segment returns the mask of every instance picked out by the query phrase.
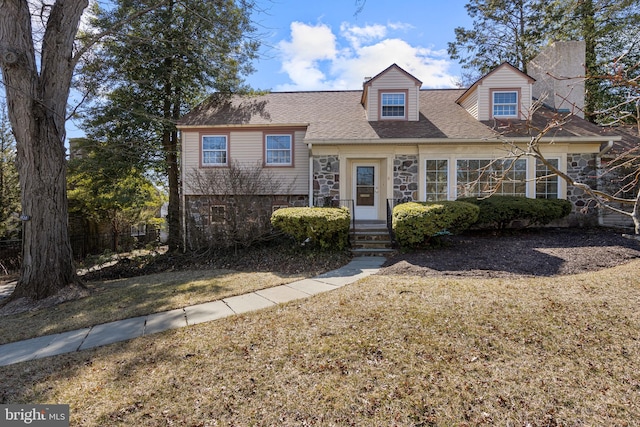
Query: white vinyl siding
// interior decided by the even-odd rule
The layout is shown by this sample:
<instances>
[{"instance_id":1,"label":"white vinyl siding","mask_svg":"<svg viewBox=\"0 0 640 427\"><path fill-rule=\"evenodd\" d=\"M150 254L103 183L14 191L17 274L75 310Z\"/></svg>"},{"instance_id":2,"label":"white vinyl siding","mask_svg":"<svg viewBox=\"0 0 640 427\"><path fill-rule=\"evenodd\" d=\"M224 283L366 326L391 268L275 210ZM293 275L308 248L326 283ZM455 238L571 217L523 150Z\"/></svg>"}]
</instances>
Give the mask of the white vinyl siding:
<instances>
[{"instance_id":1,"label":"white vinyl siding","mask_svg":"<svg viewBox=\"0 0 640 427\"><path fill-rule=\"evenodd\" d=\"M492 91L502 91L500 90L510 91L519 90L519 111L518 112L523 120L531 107L531 85L526 77L509 67L504 67L497 70L484 78L481 84L477 86L478 112L477 119L483 121L492 119L491 98Z\"/></svg>"},{"instance_id":2,"label":"white vinyl siding","mask_svg":"<svg viewBox=\"0 0 640 427\"><path fill-rule=\"evenodd\" d=\"M479 118L478 94L478 90L476 89L465 98L461 104L464 109L476 119L478 120Z\"/></svg>"},{"instance_id":3,"label":"white vinyl siding","mask_svg":"<svg viewBox=\"0 0 640 427\"><path fill-rule=\"evenodd\" d=\"M387 93L397 91L402 93L406 90L407 95L405 101L406 110L405 116L408 121L419 121L419 88L414 80L409 77L404 73L395 68L391 68L385 73L379 76L371 82L368 88L367 101L367 116L370 121L376 121L381 119L380 114L380 92L381 90Z\"/></svg>"},{"instance_id":4,"label":"white vinyl siding","mask_svg":"<svg viewBox=\"0 0 640 427\"><path fill-rule=\"evenodd\" d=\"M282 183L280 190L280 194L287 194L304 195L308 194L309 157L307 145L303 142L305 134L304 130L291 131L294 146L292 159L294 167L287 167L270 169ZM267 132L261 130L236 130L227 128L224 132L228 132L228 160L231 164L236 162L241 165L263 167L265 163L264 136ZM201 167L201 140L203 135L215 135L217 131L196 131L182 130L183 156L182 175L185 195L195 195L199 192L190 185L190 176L193 172ZM273 134L281 134L281 132L274 131Z\"/></svg>"}]
</instances>

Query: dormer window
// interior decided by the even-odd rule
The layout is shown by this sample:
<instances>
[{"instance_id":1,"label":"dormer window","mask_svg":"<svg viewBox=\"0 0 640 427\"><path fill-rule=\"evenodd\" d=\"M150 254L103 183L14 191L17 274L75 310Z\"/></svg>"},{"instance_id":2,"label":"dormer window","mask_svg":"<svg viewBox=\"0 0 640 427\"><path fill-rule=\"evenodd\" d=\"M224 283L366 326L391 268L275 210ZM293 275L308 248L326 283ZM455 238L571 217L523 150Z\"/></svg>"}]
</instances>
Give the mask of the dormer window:
<instances>
[{"instance_id":1,"label":"dormer window","mask_svg":"<svg viewBox=\"0 0 640 427\"><path fill-rule=\"evenodd\" d=\"M492 91L492 110L494 118L518 118L518 92L514 90L510 91Z\"/></svg>"},{"instance_id":2,"label":"dormer window","mask_svg":"<svg viewBox=\"0 0 640 427\"><path fill-rule=\"evenodd\" d=\"M406 100L407 96L406 92L381 92L381 119L406 119Z\"/></svg>"}]
</instances>

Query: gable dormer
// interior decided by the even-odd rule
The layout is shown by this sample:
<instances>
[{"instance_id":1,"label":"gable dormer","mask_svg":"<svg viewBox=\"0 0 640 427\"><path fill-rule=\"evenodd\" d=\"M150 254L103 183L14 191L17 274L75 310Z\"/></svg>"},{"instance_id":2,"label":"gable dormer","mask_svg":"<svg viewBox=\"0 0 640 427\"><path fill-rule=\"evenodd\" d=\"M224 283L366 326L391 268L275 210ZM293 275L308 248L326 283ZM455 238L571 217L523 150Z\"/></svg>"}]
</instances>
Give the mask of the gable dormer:
<instances>
[{"instance_id":1,"label":"gable dormer","mask_svg":"<svg viewBox=\"0 0 640 427\"><path fill-rule=\"evenodd\" d=\"M401 68L396 63L389 67L374 77L366 80L363 86L363 92L361 102L365 109L369 121L419 121L419 92L422 82Z\"/></svg>"},{"instance_id":2,"label":"gable dormer","mask_svg":"<svg viewBox=\"0 0 640 427\"><path fill-rule=\"evenodd\" d=\"M504 119L525 120L529 116L532 103L532 85L535 80L515 67L508 63L503 63L474 83L457 101L467 112L480 121L495 119Z\"/></svg>"}]
</instances>

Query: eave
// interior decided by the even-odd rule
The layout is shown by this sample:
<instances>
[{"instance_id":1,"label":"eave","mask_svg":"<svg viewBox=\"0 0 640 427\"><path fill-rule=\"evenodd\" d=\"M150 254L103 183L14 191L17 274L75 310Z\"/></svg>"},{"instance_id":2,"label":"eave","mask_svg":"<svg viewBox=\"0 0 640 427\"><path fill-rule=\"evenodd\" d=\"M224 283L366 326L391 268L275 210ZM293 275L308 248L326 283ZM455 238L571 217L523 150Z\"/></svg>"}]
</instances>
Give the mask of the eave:
<instances>
[{"instance_id":1,"label":"eave","mask_svg":"<svg viewBox=\"0 0 640 427\"><path fill-rule=\"evenodd\" d=\"M208 129L225 129L232 128L252 130L254 129L273 128L307 128L311 123L266 123L264 124L234 124L198 125L178 125L176 126L178 130L185 130Z\"/></svg>"},{"instance_id":2,"label":"eave","mask_svg":"<svg viewBox=\"0 0 640 427\"><path fill-rule=\"evenodd\" d=\"M481 139L473 138L393 138L383 139L375 138L351 140L337 139L313 139L305 138L304 143L315 145L383 145L387 144L394 145L433 145L438 144L455 145L459 144L472 145L501 144L511 142L518 144L529 143L535 137L519 137L515 138L503 137L499 137ZM597 144L601 144L605 142L622 140L620 136L593 136L591 137L544 137L540 139L540 143L584 144L586 143Z\"/></svg>"}]
</instances>

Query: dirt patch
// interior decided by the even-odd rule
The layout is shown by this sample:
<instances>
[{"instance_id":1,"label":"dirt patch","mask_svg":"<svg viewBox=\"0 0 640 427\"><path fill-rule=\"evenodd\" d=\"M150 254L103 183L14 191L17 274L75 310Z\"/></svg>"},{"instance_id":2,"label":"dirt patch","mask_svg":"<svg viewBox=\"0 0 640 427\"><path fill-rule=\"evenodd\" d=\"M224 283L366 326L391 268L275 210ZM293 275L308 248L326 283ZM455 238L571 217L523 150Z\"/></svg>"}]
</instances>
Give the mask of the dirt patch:
<instances>
[{"instance_id":1,"label":"dirt patch","mask_svg":"<svg viewBox=\"0 0 640 427\"><path fill-rule=\"evenodd\" d=\"M275 272L285 275L303 275L311 277L340 267L348 263L350 258L349 253L314 252L285 241L265 245L235 250L210 250L197 253L177 254L169 253L126 258L121 259L109 266L92 271L82 276L85 282L118 279L171 271L206 269L222 269L243 272Z\"/></svg>"},{"instance_id":2,"label":"dirt patch","mask_svg":"<svg viewBox=\"0 0 640 427\"><path fill-rule=\"evenodd\" d=\"M623 264L640 257L640 242L625 238L619 230L599 228L588 229L566 228L545 228L511 231L499 234L495 232L475 232L457 236L442 237L442 247L407 253L401 253L389 259L379 273L385 275L456 276L497 277L516 275L533 276L550 276L575 274L608 268Z\"/></svg>"},{"instance_id":3,"label":"dirt patch","mask_svg":"<svg viewBox=\"0 0 640 427\"><path fill-rule=\"evenodd\" d=\"M0 317L17 314L28 311L34 311L55 306L64 302L73 300L85 297L89 295L89 290L75 285L70 285L60 291L56 295L36 301L29 298L18 298L3 305L0 301Z\"/></svg>"}]
</instances>

